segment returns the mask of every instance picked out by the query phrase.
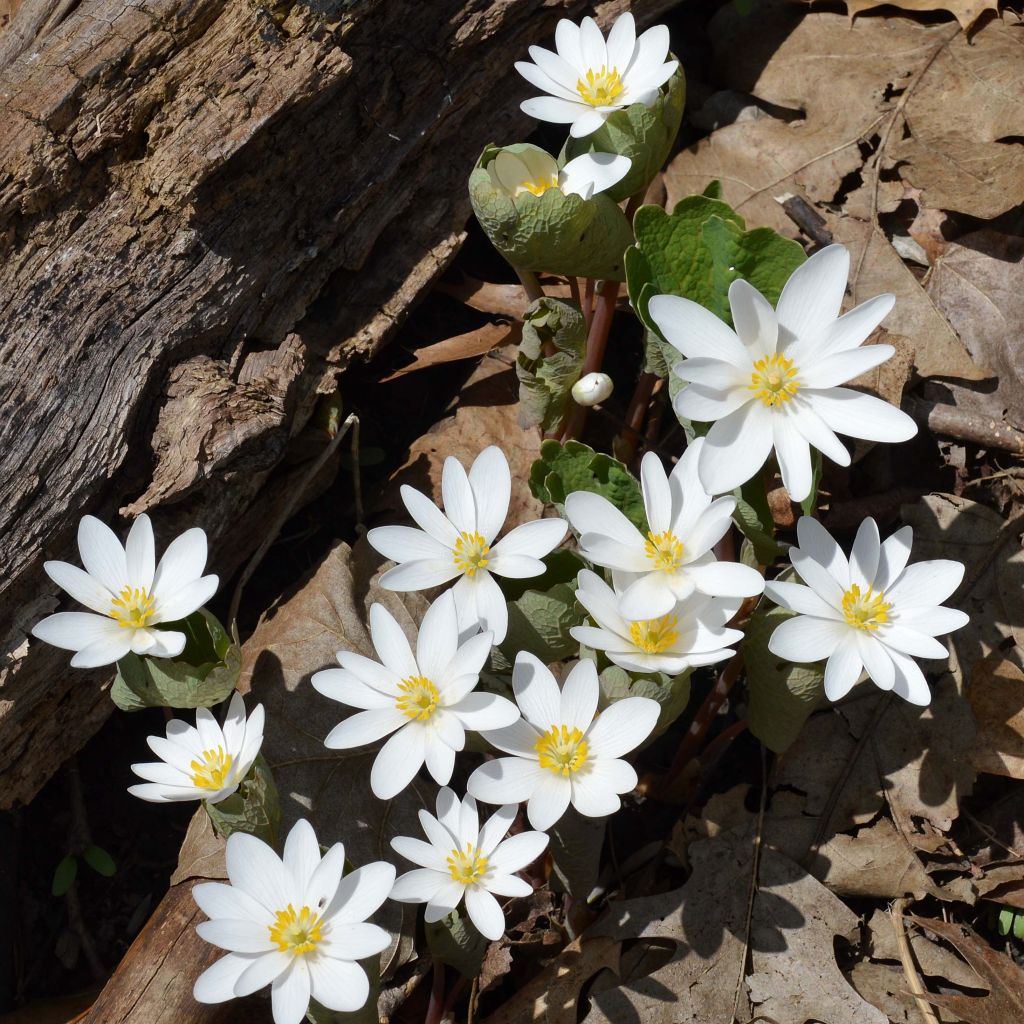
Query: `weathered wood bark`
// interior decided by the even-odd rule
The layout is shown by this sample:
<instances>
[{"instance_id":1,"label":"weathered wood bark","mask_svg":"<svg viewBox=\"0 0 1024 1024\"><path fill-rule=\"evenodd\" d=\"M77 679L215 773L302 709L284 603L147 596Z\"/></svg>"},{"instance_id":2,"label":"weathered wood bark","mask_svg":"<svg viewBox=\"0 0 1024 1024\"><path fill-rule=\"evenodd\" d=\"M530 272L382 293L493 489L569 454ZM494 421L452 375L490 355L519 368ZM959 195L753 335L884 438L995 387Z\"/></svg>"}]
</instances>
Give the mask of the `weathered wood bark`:
<instances>
[{"instance_id":1,"label":"weathered wood bark","mask_svg":"<svg viewBox=\"0 0 1024 1024\"><path fill-rule=\"evenodd\" d=\"M581 14L583 0L332 0L264 6L248 0L26 0L0 53L0 539L0 808L29 799L65 757L82 745L108 713L107 674L69 671L66 655L26 639L32 624L62 602L40 568L45 557L75 559L74 526L85 511L108 520L148 510L164 539L187 524L201 524L212 537L212 568L226 577L252 549L292 481L277 468L290 441L307 421L318 393L333 390L338 372L376 350L458 248L468 211L463 184L474 157L486 141L520 138L529 128L516 103L529 90L511 68L530 42L551 35L557 16ZM634 4L641 19L670 5L666 0ZM627 5L623 0L597 5L605 17Z\"/></svg>"}]
</instances>

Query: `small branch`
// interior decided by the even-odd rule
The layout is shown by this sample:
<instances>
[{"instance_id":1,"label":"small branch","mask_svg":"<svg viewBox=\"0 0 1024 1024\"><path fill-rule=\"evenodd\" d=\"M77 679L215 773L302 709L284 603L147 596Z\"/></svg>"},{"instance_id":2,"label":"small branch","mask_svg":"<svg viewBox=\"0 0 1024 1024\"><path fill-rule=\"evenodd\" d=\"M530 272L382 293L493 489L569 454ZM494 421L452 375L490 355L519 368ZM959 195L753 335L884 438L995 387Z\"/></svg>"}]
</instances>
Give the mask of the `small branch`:
<instances>
[{"instance_id":1,"label":"small branch","mask_svg":"<svg viewBox=\"0 0 1024 1024\"><path fill-rule=\"evenodd\" d=\"M544 296L543 290L535 273L531 271L522 270L518 268L513 268L519 278L529 303L531 303Z\"/></svg>"},{"instance_id":2,"label":"small branch","mask_svg":"<svg viewBox=\"0 0 1024 1024\"><path fill-rule=\"evenodd\" d=\"M906 403L906 410L919 424L934 433L983 447L1003 450L1019 455L1024 454L1024 433L1000 419L977 414L950 404L931 404L911 397Z\"/></svg>"},{"instance_id":3,"label":"small branch","mask_svg":"<svg viewBox=\"0 0 1024 1024\"><path fill-rule=\"evenodd\" d=\"M894 933L904 973L918 1009L926 1024L940 1024L928 997L915 964L905 928L903 912L909 901L906 897L895 900L890 909L890 914Z\"/></svg>"}]
</instances>

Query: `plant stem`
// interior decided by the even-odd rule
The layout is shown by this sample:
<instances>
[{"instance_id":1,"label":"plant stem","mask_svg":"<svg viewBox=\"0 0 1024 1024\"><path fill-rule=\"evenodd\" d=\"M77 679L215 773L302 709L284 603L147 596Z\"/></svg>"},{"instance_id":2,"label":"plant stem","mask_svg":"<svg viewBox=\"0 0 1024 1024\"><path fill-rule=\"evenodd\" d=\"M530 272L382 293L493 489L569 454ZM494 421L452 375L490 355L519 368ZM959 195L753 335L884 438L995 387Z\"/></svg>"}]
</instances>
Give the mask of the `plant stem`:
<instances>
[{"instance_id":1,"label":"plant stem","mask_svg":"<svg viewBox=\"0 0 1024 1024\"><path fill-rule=\"evenodd\" d=\"M535 273L530 271L513 268L518 276L528 300L531 303L544 296L543 290Z\"/></svg>"},{"instance_id":2,"label":"plant stem","mask_svg":"<svg viewBox=\"0 0 1024 1024\"><path fill-rule=\"evenodd\" d=\"M593 309L595 282L593 278L586 278L584 286L583 309L585 325L589 335L593 315Z\"/></svg>"},{"instance_id":3,"label":"plant stem","mask_svg":"<svg viewBox=\"0 0 1024 1024\"><path fill-rule=\"evenodd\" d=\"M637 381L625 418L625 428L620 436L617 454L620 459L628 464L632 457L641 438L641 431L654 390L659 378L654 373L642 372Z\"/></svg>"},{"instance_id":4,"label":"plant stem","mask_svg":"<svg viewBox=\"0 0 1024 1024\"><path fill-rule=\"evenodd\" d=\"M587 338L585 358L581 376L600 370L602 364L615 311L619 289L619 281L605 281L600 290ZM576 405L568 418L563 440L573 439L580 436L586 419L586 407ZM588 288L591 283L588 279Z\"/></svg>"},{"instance_id":5,"label":"plant stem","mask_svg":"<svg viewBox=\"0 0 1024 1024\"><path fill-rule=\"evenodd\" d=\"M443 1017L445 1002L444 998L445 988L445 965L438 959L434 957L432 984L427 1011L423 1024L440 1024Z\"/></svg>"},{"instance_id":6,"label":"plant stem","mask_svg":"<svg viewBox=\"0 0 1024 1024\"><path fill-rule=\"evenodd\" d=\"M582 309L583 305L579 278L571 276L568 279L570 290L570 296L573 302Z\"/></svg>"}]
</instances>

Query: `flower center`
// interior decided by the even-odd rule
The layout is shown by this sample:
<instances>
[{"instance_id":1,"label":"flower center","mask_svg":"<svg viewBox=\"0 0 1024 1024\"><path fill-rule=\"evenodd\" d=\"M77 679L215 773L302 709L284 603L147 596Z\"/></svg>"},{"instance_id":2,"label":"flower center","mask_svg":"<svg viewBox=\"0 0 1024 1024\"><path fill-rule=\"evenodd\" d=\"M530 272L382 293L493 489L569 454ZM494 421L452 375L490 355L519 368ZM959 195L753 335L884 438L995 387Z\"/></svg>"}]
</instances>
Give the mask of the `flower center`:
<instances>
[{"instance_id":1,"label":"flower center","mask_svg":"<svg viewBox=\"0 0 1024 1024\"><path fill-rule=\"evenodd\" d=\"M125 587L118 597L112 599L112 608L109 614L123 628L144 628L155 615L155 598L150 596L145 588L137 588Z\"/></svg>"},{"instance_id":2,"label":"flower center","mask_svg":"<svg viewBox=\"0 0 1024 1024\"><path fill-rule=\"evenodd\" d=\"M454 564L462 572L472 578L478 570L483 570L488 566L490 549L483 536L477 532L472 533L462 532L456 541L453 551Z\"/></svg>"},{"instance_id":3,"label":"flower center","mask_svg":"<svg viewBox=\"0 0 1024 1024\"><path fill-rule=\"evenodd\" d=\"M191 778L192 784L199 788L215 791L223 788L232 765L233 759L231 755L225 753L223 747L219 746L217 748L203 751L202 760L193 760L190 764L193 774Z\"/></svg>"},{"instance_id":4,"label":"flower center","mask_svg":"<svg viewBox=\"0 0 1024 1024\"><path fill-rule=\"evenodd\" d=\"M624 86L619 73L615 67L609 70L603 64L598 72L588 68L584 79L578 79L576 87L583 101L595 107L614 104L617 99L624 91Z\"/></svg>"},{"instance_id":5,"label":"flower center","mask_svg":"<svg viewBox=\"0 0 1024 1024\"><path fill-rule=\"evenodd\" d=\"M398 688L401 694L396 701L396 708L412 720L428 721L436 709L440 698L439 691L431 681L423 676L413 676L401 681Z\"/></svg>"},{"instance_id":6,"label":"flower center","mask_svg":"<svg viewBox=\"0 0 1024 1024\"><path fill-rule=\"evenodd\" d=\"M630 636L635 646L643 652L651 654L660 654L675 644L679 637L677 616L670 614L657 619L632 622L630 626Z\"/></svg>"},{"instance_id":7,"label":"flower center","mask_svg":"<svg viewBox=\"0 0 1024 1024\"><path fill-rule=\"evenodd\" d=\"M314 951L323 938L320 916L307 906L303 906L298 914L290 903L286 909L275 914L275 923L269 927L270 938L278 947L281 952L290 953L294 956L300 956Z\"/></svg>"},{"instance_id":8,"label":"flower center","mask_svg":"<svg viewBox=\"0 0 1024 1024\"><path fill-rule=\"evenodd\" d=\"M677 572L682 562L684 554L684 545L672 531L667 531L657 534L649 531L645 543L645 552L647 556L653 563L655 569L670 573Z\"/></svg>"},{"instance_id":9,"label":"flower center","mask_svg":"<svg viewBox=\"0 0 1024 1024\"><path fill-rule=\"evenodd\" d=\"M882 624L888 621L892 604L884 601L884 592L880 591L876 593L869 586L864 593L856 583L842 597L842 609L847 623L855 628L873 632Z\"/></svg>"},{"instance_id":10,"label":"flower center","mask_svg":"<svg viewBox=\"0 0 1024 1024\"><path fill-rule=\"evenodd\" d=\"M478 847L467 841L465 852L455 847L447 859L448 867L453 880L465 886L473 885L481 881L487 872L488 864L488 858L482 855Z\"/></svg>"},{"instance_id":11,"label":"flower center","mask_svg":"<svg viewBox=\"0 0 1024 1024\"><path fill-rule=\"evenodd\" d=\"M535 179L527 179L520 182L517 188L517 194L523 191L528 192L536 196L540 196L550 189L559 187L558 174L555 173L547 177L542 177Z\"/></svg>"},{"instance_id":12,"label":"flower center","mask_svg":"<svg viewBox=\"0 0 1024 1024\"><path fill-rule=\"evenodd\" d=\"M555 725L539 737L535 744L540 766L549 770L555 774L566 777L581 770L587 762L588 746L581 731L577 728L570 729L564 725Z\"/></svg>"},{"instance_id":13,"label":"flower center","mask_svg":"<svg viewBox=\"0 0 1024 1024\"><path fill-rule=\"evenodd\" d=\"M754 363L754 368L748 388L768 407L776 406L790 400L798 390L797 371L789 359L777 353L768 357L764 357Z\"/></svg>"}]
</instances>

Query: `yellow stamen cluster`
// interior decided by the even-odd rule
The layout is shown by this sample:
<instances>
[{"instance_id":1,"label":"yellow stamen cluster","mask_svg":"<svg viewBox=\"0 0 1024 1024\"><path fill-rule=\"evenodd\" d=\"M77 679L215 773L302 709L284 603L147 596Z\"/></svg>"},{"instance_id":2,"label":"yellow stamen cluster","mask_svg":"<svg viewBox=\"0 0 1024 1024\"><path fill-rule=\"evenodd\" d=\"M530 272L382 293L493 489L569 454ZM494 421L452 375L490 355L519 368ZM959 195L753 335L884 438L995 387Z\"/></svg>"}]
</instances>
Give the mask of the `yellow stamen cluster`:
<instances>
[{"instance_id":1,"label":"yellow stamen cluster","mask_svg":"<svg viewBox=\"0 0 1024 1024\"><path fill-rule=\"evenodd\" d=\"M884 591L874 592L870 586L863 593L858 584L853 584L842 598L842 608L847 623L855 628L873 632L882 624L888 621L891 604L884 601Z\"/></svg>"},{"instance_id":2,"label":"yellow stamen cluster","mask_svg":"<svg viewBox=\"0 0 1024 1024\"><path fill-rule=\"evenodd\" d=\"M452 879L461 884L467 886L480 882L485 876L488 866L488 858L482 855L479 848L467 841L465 852L457 848L452 850L450 855L447 859L447 863Z\"/></svg>"},{"instance_id":3,"label":"yellow stamen cluster","mask_svg":"<svg viewBox=\"0 0 1024 1024\"><path fill-rule=\"evenodd\" d=\"M403 680L398 684L401 695L396 701L396 708L412 720L426 721L431 717L437 707L440 697L437 687L427 678L423 676L414 676Z\"/></svg>"},{"instance_id":4,"label":"yellow stamen cluster","mask_svg":"<svg viewBox=\"0 0 1024 1024\"><path fill-rule=\"evenodd\" d=\"M751 383L747 386L766 406L771 407L779 405L790 400L798 391L797 371L791 360L780 354L776 353L768 357L764 357L754 363L754 371L751 376Z\"/></svg>"},{"instance_id":5,"label":"yellow stamen cluster","mask_svg":"<svg viewBox=\"0 0 1024 1024\"><path fill-rule=\"evenodd\" d=\"M660 654L674 645L679 637L677 615L665 615L660 618L651 620L635 621L630 624L630 637L635 646L641 651L651 654Z\"/></svg>"},{"instance_id":6,"label":"yellow stamen cluster","mask_svg":"<svg viewBox=\"0 0 1024 1024\"><path fill-rule=\"evenodd\" d=\"M478 533L462 532L456 541L453 551L454 565L462 572L472 578L478 570L484 570L488 564L490 549L483 536Z\"/></svg>"},{"instance_id":7,"label":"yellow stamen cluster","mask_svg":"<svg viewBox=\"0 0 1024 1024\"><path fill-rule=\"evenodd\" d=\"M191 781L194 786L212 791L220 790L224 787L233 762L232 756L224 751L222 745L217 748L203 751L202 760L195 759L189 764L192 771Z\"/></svg>"},{"instance_id":8,"label":"yellow stamen cluster","mask_svg":"<svg viewBox=\"0 0 1024 1024\"><path fill-rule=\"evenodd\" d=\"M519 183L518 190L528 192L536 196L540 196L550 189L559 187L558 177L557 172L547 177L540 177L536 179L527 179Z\"/></svg>"},{"instance_id":9,"label":"yellow stamen cluster","mask_svg":"<svg viewBox=\"0 0 1024 1024\"><path fill-rule=\"evenodd\" d=\"M559 726L555 725L539 737L535 744L540 766L549 770L558 775L565 777L581 770L587 762L588 746L581 731L577 728L570 729L564 725Z\"/></svg>"},{"instance_id":10,"label":"yellow stamen cluster","mask_svg":"<svg viewBox=\"0 0 1024 1024\"><path fill-rule=\"evenodd\" d=\"M670 573L677 572L682 562L684 554L684 545L673 532L667 531L657 534L649 531L645 543L645 553L652 562L655 569Z\"/></svg>"},{"instance_id":11,"label":"yellow stamen cluster","mask_svg":"<svg viewBox=\"0 0 1024 1024\"><path fill-rule=\"evenodd\" d=\"M290 903L286 909L275 914L275 923L269 927L271 941L275 943L281 952L290 953L294 956L300 956L314 951L323 938L320 916L307 906L303 906L298 914Z\"/></svg>"},{"instance_id":12,"label":"yellow stamen cluster","mask_svg":"<svg viewBox=\"0 0 1024 1024\"><path fill-rule=\"evenodd\" d=\"M155 615L155 599L149 595L145 588L137 588L125 587L118 597L112 599L112 608L109 614L123 628L144 628Z\"/></svg>"},{"instance_id":13,"label":"yellow stamen cluster","mask_svg":"<svg viewBox=\"0 0 1024 1024\"><path fill-rule=\"evenodd\" d=\"M613 105L625 89L620 75L615 67L608 69L603 64L598 72L588 68L584 79L579 79L576 86L577 90L584 102L596 107Z\"/></svg>"}]
</instances>

